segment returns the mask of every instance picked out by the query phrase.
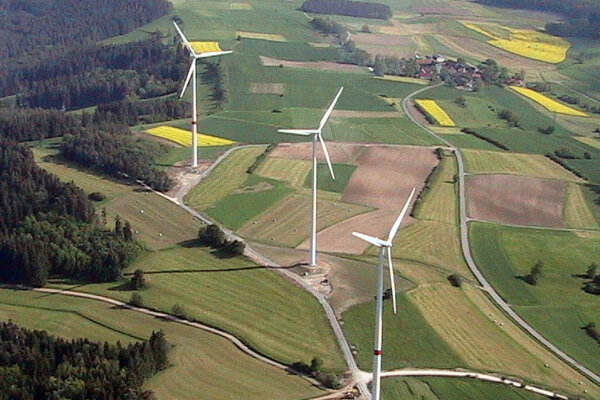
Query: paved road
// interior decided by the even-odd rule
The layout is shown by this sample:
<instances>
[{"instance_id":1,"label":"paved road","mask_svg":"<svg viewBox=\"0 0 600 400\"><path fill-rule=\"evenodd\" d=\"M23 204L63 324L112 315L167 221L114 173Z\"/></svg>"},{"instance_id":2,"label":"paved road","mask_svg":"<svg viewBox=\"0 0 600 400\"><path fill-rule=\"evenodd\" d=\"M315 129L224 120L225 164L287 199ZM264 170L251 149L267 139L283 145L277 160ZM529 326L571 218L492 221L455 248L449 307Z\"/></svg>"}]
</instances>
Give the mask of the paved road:
<instances>
[{"instance_id":1,"label":"paved road","mask_svg":"<svg viewBox=\"0 0 600 400\"><path fill-rule=\"evenodd\" d=\"M436 85L423 88L414 92L402 100L402 109L411 121L452 149L456 155L458 167L459 187L459 213L461 245L464 257L470 269L477 279L482 287L488 293L492 300L522 328L557 356L564 361L596 383L600 383L600 376L587 368L562 351L543 336L524 320L506 303L485 278L477 266L472 256L468 234L468 219L466 209L465 186L465 173L463 157L460 149L441 137L426 126L420 123L410 112L408 108L408 104L415 95L442 85Z\"/></svg>"},{"instance_id":2,"label":"paved road","mask_svg":"<svg viewBox=\"0 0 600 400\"><path fill-rule=\"evenodd\" d=\"M514 380L485 373L470 371L463 371L436 369L403 369L399 370L382 372L382 378L393 377L438 377L461 378L469 378L492 383L504 384L553 398L568 400L568 397L561 394L530 385L527 385L520 381Z\"/></svg>"}]
</instances>

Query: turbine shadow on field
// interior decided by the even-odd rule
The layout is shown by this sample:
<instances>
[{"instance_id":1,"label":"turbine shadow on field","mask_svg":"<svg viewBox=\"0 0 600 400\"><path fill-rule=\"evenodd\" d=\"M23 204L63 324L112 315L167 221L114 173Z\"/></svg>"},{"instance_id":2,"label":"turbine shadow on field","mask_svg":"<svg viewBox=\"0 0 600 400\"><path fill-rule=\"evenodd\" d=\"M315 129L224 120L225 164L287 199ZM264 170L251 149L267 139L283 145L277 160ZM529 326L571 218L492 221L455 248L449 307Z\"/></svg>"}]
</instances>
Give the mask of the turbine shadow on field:
<instances>
[{"instance_id":1,"label":"turbine shadow on field","mask_svg":"<svg viewBox=\"0 0 600 400\"><path fill-rule=\"evenodd\" d=\"M256 265L244 267L231 268L217 269L187 269L173 270L151 271L144 271L144 275L176 274L193 273L207 273L230 272L247 271L251 270L270 269L276 270L279 269L293 269L299 267L308 266L308 263L302 262L304 263L297 263L285 266L260 265L256 266ZM133 273L127 273L123 276L129 276L133 275Z\"/></svg>"}]
</instances>

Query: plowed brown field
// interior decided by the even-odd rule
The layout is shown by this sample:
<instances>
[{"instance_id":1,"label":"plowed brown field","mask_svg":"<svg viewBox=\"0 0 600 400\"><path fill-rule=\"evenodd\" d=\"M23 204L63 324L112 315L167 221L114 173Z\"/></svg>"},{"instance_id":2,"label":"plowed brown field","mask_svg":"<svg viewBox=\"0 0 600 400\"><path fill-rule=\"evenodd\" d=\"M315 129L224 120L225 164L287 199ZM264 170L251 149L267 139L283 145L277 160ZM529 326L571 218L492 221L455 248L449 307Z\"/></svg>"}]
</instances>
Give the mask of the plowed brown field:
<instances>
[{"instance_id":1,"label":"plowed brown field","mask_svg":"<svg viewBox=\"0 0 600 400\"><path fill-rule=\"evenodd\" d=\"M564 228L566 224L563 218L563 210L565 202L566 191L564 182L537 178L509 175L480 175L467 177L466 191L469 217L476 219L507 224Z\"/></svg>"}]
</instances>

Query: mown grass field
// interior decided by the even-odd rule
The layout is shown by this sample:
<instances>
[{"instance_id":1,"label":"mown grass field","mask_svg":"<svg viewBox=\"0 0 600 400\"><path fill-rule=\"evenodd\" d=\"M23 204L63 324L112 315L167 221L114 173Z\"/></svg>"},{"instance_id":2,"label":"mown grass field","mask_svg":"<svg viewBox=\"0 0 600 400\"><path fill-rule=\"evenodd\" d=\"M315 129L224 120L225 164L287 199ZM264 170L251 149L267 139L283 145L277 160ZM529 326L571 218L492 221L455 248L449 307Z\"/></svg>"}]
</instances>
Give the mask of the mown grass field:
<instances>
[{"instance_id":1,"label":"mown grass field","mask_svg":"<svg viewBox=\"0 0 600 400\"><path fill-rule=\"evenodd\" d=\"M286 186L275 180L269 180L252 175L250 175L247 181L227 197L223 198L215 203L206 210L206 213L217 221L234 230L241 228L244 224L256 217L273 205L294 191L293 189Z\"/></svg>"},{"instance_id":2,"label":"mown grass field","mask_svg":"<svg viewBox=\"0 0 600 400\"><path fill-rule=\"evenodd\" d=\"M589 206L588 201L584 193L584 189L579 185L571 183L566 186L567 188L565 208L563 212L567 226L571 228L596 229L600 228L599 222L595 217Z\"/></svg>"},{"instance_id":3,"label":"mown grass field","mask_svg":"<svg viewBox=\"0 0 600 400\"><path fill-rule=\"evenodd\" d=\"M473 174L510 174L531 176L548 179L553 179L574 182L583 182L583 180L564 168L542 155L534 154L522 154L493 151L463 150L466 171Z\"/></svg>"},{"instance_id":4,"label":"mown grass field","mask_svg":"<svg viewBox=\"0 0 600 400\"><path fill-rule=\"evenodd\" d=\"M255 173L261 176L286 182L287 183L294 187L299 187L303 185L307 177L310 173L312 169L312 165L310 161L287 159L283 158L267 157L256 170Z\"/></svg>"},{"instance_id":5,"label":"mown grass field","mask_svg":"<svg viewBox=\"0 0 600 400\"><path fill-rule=\"evenodd\" d=\"M456 162L454 157L444 156L441 160L431 184L430 191L426 194L422 203L418 208L415 216L421 220L430 220L455 225L457 220L457 195L454 181L454 177L456 173Z\"/></svg>"},{"instance_id":6,"label":"mown grass field","mask_svg":"<svg viewBox=\"0 0 600 400\"><path fill-rule=\"evenodd\" d=\"M600 248L600 232L580 232L548 231L503 227L491 224L473 223L470 227L470 236L475 259L486 276L502 296L529 322L547 338L564 351L594 371L600 370L600 364L595 354L598 345L580 328L590 322L600 321L600 312L598 312L598 298L581 290L584 283L590 281L577 276L585 273L588 266L593 262L598 263L598 252ZM517 277L528 274L537 261L543 262L543 277L537 286L529 285ZM561 298L560 303L555 302L557 298Z\"/></svg>"},{"instance_id":7,"label":"mown grass field","mask_svg":"<svg viewBox=\"0 0 600 400\"><path fill-rule=\"evenodd\" d=\"M296 247L309 236L310 223L309 219L311 204L311 197L304 194L291 194L253 220L244 225L238 232L245 237L268 244L280 245L288 247ZM317 202L317 230L319 231L336 223L356 215L367 212L372 209L362 205L342 203L337 200L330 200L319 198Z\"/></svg>"},{"instance_id":8,"label":"mown grass field","mask_svg":"<svg viewBox=\"0 0 600 400\"><path fill-rule=\"evenodd\" d=\"M209 176L204 179L187 194L185 201L188 205L199 211L203 211L218 201L226 197L246 181L247 177L246 171L252 164L257 157L264 151L264 147L253 147L235 150L213 170Z\"/></svg>"},{"instance_id":9,"label":"mown grass field","mask_svg":"<svg viewBox=\"0 0 600 400\"><path fill-rule=\"evenodd\" d=\"M158 195L137 187L129 186L61 162L54 158L45 158L56 154L56 149L45 147L34 147L33 151L38 165L46 170L59 176L61 180L68 182L72 181L87 193L100 192L108 198L96 207L106 209L108 225L112 226L115 216L119 215L122 219L130 221L137 238L141 241L151 250L159 250L193 238L197 235L200 222L196 220L188 213L174 204Z\"/></svg>"},{"instance_id":10,"label":"mown grass field","mask_svg":"<svg viewBox=\"0 0 600 400\"><path fill-rule=\"evenodd\" d=\"M32 329L44 329L55 335L70 339L85 337L92 340L127 343L147 339L152 331L163 330L169 343L173 346L169 354L171 366L145 382L144 388L155 392L159 400L176 399L188 400L199 399L263 399L267 398L290 399L306 398L318 395L320 391L301 379L257 361L244 354L228 341L214 335L189 327L164 321L137 313L118 309L106 304L84 299L22 291L17 292L3 289L0 293L0 311L3 320L11 319L14 323Z\"/></svg>"},{"instance_id":11,"label":"mown grass field","mask_svg":"<svg viewBox=\"0 0 600 400\"><path fill-rule=\"evenodd\" d=\"M148 287L140 292L145 305L169 312L176 303L183 305L189 317L225 330L241 339L263 354L288 364L298 361L310 362L313 356L323 358L326 368L339 372L345 368L337 343L319 303L309 293L293 285L275 273L259 266L244 258L218 258L207 248L186 246L146 254L135 262L127 271L132 272L138 268L144 270ZM125 301L129 300L132 292L123 289L124 281L118 283L78 285L77 290L100 294Z\"/></svg>"},{"instance_id":12,"label":"mown grass field","mask_svg":"<svg viewBox=\"0 0 600 400\"><path fill-rule=\"evenodd\" d=\"M421 400L471 400L490 399L515 400L541 400L546 397L509 386L489 383L468 379L442 378L388 378L383 381L382 392L386 399Z\"/></svg>"}]
</instances>

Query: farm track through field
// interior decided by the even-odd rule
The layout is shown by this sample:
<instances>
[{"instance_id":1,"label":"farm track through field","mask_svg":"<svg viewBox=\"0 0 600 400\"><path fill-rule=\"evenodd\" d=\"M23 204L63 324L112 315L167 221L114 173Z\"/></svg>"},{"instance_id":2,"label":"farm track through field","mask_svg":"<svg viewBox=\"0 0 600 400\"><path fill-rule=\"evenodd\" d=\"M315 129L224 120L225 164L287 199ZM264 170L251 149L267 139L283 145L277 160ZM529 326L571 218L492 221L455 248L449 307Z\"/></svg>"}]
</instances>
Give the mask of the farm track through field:
<instances>
[{"instance_id":1,"label":"farm track through field","mask_svg":"<svg viewBox=\"0 0 600 400\"><path fill-rule=\"evenodd\" d=\"M420 89L406 96L402 101L402 108L411 121L428 133L448 146L456 155L459 171L458 175L459 185L459 215L461 244L464 256L468 266L477 279L480 284L495 304L507 314L523 329L558 357L589 378L597 384L600 384L600 376L581 364L558 348L537 331L515 312L507 302L499 295L491 284L486 279L479 269L472 256L468 234L468 222L465 189L465 168L462 154L459 148L437 134L416 119L409 111L409 104L414 96L431 89L441 86L443 84L439 84Z\"/></svg>"}]
</instances>

